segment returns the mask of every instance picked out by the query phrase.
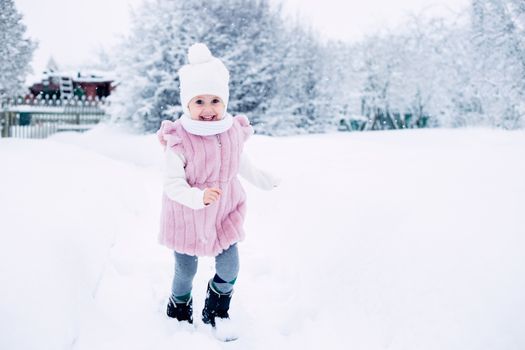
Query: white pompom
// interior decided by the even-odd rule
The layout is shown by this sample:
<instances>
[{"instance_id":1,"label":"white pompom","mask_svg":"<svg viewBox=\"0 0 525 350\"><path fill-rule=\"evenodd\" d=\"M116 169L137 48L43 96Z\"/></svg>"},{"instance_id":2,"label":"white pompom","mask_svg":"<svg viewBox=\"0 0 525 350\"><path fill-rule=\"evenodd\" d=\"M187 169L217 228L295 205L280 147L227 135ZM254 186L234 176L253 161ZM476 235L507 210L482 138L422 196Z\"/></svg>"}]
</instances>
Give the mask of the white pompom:
<instances>
[{"instance_id":1,"label":"white pompom","mask_svg":"<svg viewBox=\"0 0 525 350\"><path fill-rule=\"evenodd\" d=\"M213 57L210 51L206 45L202 43L196 43L191 46L188 51L188 59L190 64L197 64L204 63L210 61Z\"/></svg>"}]
</instances>

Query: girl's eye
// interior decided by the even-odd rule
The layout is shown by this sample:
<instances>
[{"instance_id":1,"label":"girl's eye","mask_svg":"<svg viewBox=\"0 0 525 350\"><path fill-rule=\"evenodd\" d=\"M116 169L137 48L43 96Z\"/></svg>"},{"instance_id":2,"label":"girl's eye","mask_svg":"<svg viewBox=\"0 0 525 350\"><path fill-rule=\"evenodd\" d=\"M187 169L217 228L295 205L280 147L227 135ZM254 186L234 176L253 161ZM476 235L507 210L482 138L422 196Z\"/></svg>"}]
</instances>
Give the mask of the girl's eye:
<instances>
[{"instance_id":1,"label":"girl's eye","mask_svg":"<svg viewBox=\"0 0 525 350\"><path fill-rule=\"evenodd\" d=\"M203 100L199 99L195 101L195 103L200 105L204 103Z\"/></svg>"},{"instance_id":2,"label":"girl's eye","mask_svg":"<svg viewBox=\"0 0 525 350\"><path fill-rule=\"evenodd\" d=\"M213 99L212 102L213 103L215 104L220 103L220 100L218 99Z\"/></svg>"}]
</instances>

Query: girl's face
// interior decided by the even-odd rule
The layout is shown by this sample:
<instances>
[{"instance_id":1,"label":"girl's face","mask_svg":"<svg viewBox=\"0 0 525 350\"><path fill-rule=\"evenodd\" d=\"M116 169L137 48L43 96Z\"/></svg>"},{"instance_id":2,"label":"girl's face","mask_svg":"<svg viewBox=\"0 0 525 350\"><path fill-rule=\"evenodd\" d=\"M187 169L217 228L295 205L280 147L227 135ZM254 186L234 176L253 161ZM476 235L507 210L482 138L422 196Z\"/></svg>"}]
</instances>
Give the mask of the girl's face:
<instances>
[{"instance_id":1,"label":"girl's face","mask_svg":"<svg viewBox=\"0 0 525 350\"><path fill-rule=\"evenodd\" d=\"M221 98L217 96L211 95L199 95L191 99L188 105L189 110L191 119L195 120L206 121L217 121L222 119L223 117L225 106Z\"/></svg>"}]
</instances>

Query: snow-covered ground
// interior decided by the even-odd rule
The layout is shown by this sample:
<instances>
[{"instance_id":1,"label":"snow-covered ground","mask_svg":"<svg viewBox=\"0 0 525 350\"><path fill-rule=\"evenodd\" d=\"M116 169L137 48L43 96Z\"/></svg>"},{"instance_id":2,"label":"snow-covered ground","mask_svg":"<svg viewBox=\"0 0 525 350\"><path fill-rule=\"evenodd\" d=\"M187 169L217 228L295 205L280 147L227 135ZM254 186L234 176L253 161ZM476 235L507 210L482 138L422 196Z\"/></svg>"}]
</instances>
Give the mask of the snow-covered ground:
<instances>
[{"instance_id":1,"label":"snow-covered ground","mask_svg":"<svg viewBox=\"0 0 525 350\"><path fill-rule=\"evenodd\" d=\"M181 327L165 316L165 303L170 291L173 259L170 251L157 244L163 165L162 151L154 135L136 136L102 126L84 134L63 133L46 140L0 139L0 349L76 350L155 349L441 349L525 349L525 132L486 130L414 130L391 132L347 133L276 138L254 136L245 148L257 164L283 178L279 189L265 193L245 182L249 198L245 241L240 245L241 269L230 313L243 334L237 342L221 343L204 332ZM201 259L194 287L196 319L202 308L207 279L213 275L213 259Z\"/></svg>"}]
</instances>

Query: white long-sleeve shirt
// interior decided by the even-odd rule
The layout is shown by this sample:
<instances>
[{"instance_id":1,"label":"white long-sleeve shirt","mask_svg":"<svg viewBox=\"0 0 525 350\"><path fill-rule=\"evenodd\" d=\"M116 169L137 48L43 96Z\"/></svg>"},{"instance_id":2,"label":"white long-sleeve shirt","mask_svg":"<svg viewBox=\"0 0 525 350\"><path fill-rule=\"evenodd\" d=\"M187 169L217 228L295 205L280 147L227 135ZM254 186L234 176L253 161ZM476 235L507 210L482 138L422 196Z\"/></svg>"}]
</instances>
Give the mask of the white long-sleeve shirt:
<instances>
[{"instance_id":1,"label":"white long-sleeve shirt","mask_svg":"<svg viewBox=\"0 0 525 350\"><path fill-rule=\"evenodd\" d=\"M168 198L192 209L200 209L205 207L204 200L204 190L195 187L191 187L188 183L186 179L185 169L186 161L183 155L173 152L169 149L165 151L166 165L166 172L164 180L164 191ZM266 190L270 190L279 185L280 180L271 174L256 167L253 164L247 155L242 152L239 167L239 174L248 181L257 187Z\"/></svg>"}]
</instances>

